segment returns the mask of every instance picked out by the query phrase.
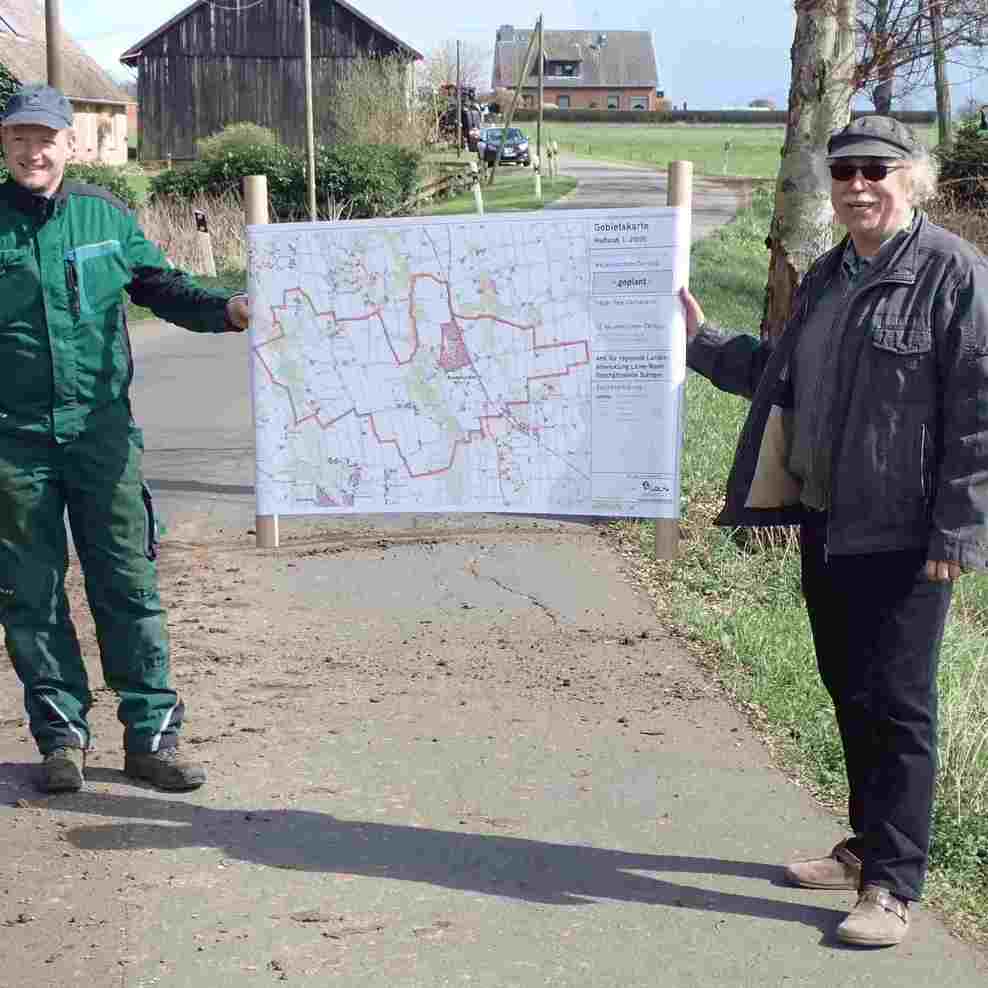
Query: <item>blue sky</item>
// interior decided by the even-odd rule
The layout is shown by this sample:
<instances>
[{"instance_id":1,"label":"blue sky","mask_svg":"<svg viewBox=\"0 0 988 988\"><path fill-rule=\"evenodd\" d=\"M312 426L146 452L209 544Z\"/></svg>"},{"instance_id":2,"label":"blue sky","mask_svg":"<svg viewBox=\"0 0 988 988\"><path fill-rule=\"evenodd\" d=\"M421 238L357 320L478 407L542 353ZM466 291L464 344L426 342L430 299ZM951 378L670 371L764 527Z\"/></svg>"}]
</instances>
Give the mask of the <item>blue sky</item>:
<instances>
[{"instance_id":1,"label":"blue sky","mask_svg":"<svg viewBox=\"0 0 988 988\"><path fill-rule=\"evenodd\" d=\"M490 55L499 24L527 27L543 12L547 29L651 30L659 63L660 84L676 105L703 108L744 105L754 98L771 98L784 108L788 95L790 51L794 21L792 0L653 0L614 6L601 0L547 0L538 7L521 0L500 0L496 4L453 2L449 0L349 0L354 7L424 54L446 41L458 39ZM120 53L189 5L181 0L145 0L130 7L117 0L62 0L64 28L102 65L122 79L128 74L117 60ZM955 107L972 98L988 100L988 79L969 81L970 73L954 69ZM931 93L914 100L918 108L934 105ZM217 7L236 7L237 0L216 0ZM239 0L242 5L267 0Z\"/></svg>"}]
</instances>

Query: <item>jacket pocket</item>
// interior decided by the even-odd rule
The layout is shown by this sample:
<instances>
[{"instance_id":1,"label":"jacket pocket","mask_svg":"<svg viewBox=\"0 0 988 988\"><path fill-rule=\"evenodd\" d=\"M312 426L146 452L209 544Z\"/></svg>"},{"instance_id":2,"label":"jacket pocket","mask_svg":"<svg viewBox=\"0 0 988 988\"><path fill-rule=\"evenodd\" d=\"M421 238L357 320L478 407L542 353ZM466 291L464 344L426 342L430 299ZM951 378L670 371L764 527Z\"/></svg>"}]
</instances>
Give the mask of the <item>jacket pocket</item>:
<instances>
[{"instance_id":1,"label":"jacket pocket","mask_svg":"<svg viewBox=\"0 0 988 988\"><path fill-rule=\"evenodd\" d=\"M29 317L40 304L40 281L39 274L32 251L26 247L16 249L0 250L0 324L6 324Z\"/></svg>"},{"instance_id":2,"label":"jacket pocket","mask_svg":"<svg viewBox=\"0 0 988 988\"><path fill-rule=\"evenodd\" d=\"M870 332L868 392L874 401L900 403L932 400L935 387L935 369L932 334L928 325L920 321L887 320L873 325Z\"/></svg>"},{"instance_id":3,"label":"jacket pocket","mask_svg":"<svg viewBox=\"0 0 988 988\"><path fill-rule=\"evenodd\" d=\"M122 290L130 280L130 275L120 242L116 239L78 246L66 253L66 261L74 272L78 311L83 316L98 314L120 302Z\"/></svg>"}]
</instances>

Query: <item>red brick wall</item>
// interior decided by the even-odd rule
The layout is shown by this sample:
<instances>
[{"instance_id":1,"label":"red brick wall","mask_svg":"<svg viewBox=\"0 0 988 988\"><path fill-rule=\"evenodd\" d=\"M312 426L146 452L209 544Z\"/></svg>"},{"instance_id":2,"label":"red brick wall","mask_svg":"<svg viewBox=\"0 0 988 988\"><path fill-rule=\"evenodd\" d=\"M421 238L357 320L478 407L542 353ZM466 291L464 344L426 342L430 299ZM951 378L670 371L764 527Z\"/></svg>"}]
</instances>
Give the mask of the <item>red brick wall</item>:
<instances>
[{"instance_id":1,"label":"red brick wall","mask_svg":"<svg viewBox=\"0 0 988 988\"><path fill-rule=\"evenodd\" d=\"M620 98L617 112L630 109L632 96L644 97L646 101L644 109L655 110L659 108L655 90L650 88L623 88L619 87L609 88L555 88L547 82L544 86L544 101L559 106L558 99L560 95L568 95L570 99L569 108L574 109L594 108L606 110L608 106L608 96L616 95ZM535 106L537 102L537 90L523 89L523 105ZM530 95L531 99L525 102L525 97Z\"/></svg>"}]
</instances>

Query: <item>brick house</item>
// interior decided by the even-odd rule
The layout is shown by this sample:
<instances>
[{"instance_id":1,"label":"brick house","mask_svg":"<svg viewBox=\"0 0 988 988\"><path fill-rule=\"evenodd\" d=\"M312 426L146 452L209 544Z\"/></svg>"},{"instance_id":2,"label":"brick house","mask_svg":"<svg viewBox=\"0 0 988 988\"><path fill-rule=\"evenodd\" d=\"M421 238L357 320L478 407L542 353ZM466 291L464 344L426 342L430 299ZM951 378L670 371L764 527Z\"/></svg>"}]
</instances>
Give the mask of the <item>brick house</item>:
<instances>
[{"instance_id":1,"label":"brick house","mask_svg":"<svg viewBox=\"0 0 988 988\"><path fill-rule=\"evenodd\" d=\"M73 106L76 141L75 160L122 164L127 161L128 149L127 111L134 101L111 79L107 73L68 36L64 34L62 46L62 87ZM43 82L47 79L47 53L44 14L36 0L0 0L0 66L19 84Z\"/></svg>"},{"instance_id":2,"label":"brick house","mask_svg":"<svg viewBox=\"0 0 988 988\"><path fill-rule=\"evenodd\" d=\"M657 64L651 34L646 31L556 31L544 30L545 61L543 89L545 103L556 105L561 109L654 110L662 108L657 91L658 77ZM504 25L497 30L492 75L492 89L515 90L533 30ZM529 76L522 88L521 107L536 107L538 97L538 61L534 57Z\"/></svg>"}]
</instances>

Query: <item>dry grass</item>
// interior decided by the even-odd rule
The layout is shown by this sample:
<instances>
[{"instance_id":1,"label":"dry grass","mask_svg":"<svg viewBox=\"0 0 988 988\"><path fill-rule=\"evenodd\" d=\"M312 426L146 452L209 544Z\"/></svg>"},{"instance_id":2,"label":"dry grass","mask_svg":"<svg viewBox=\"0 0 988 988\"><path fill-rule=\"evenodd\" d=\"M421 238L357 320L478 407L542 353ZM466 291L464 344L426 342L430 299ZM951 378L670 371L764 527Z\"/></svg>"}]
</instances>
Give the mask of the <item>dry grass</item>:
<instances>
[{"instance_id":1,"label":"dry grass","mask_svg":"<svg viewBox=\"0 0 988 988\"><path fill-rule=\"evenodd\" d=\"M965 202L961 200L959 187L949 182L941 183L939 194L925 206L931 219L945 228L959 235L979 248L983 253L988 254L988 210L972 208L969 201ZM988 181L979 180L983 193L988 190Z\"/></svg>"},{"instance_id":2,"label":"dry grass","mask_svg":"<svg viewBox=\"0 0 988 988\"><path fill-rule=\"evenodd\" d=\"M201 241L197 232L195 210L206 213L214 258L217 271L243 271L246 267L245 215L241 200L233 192L220 197L201 197L190 201L158 200L139 209L139 220L147 237L159 245L173 265L195 274L207 274L206 261Z\"/></svg>"}]
</instances>

